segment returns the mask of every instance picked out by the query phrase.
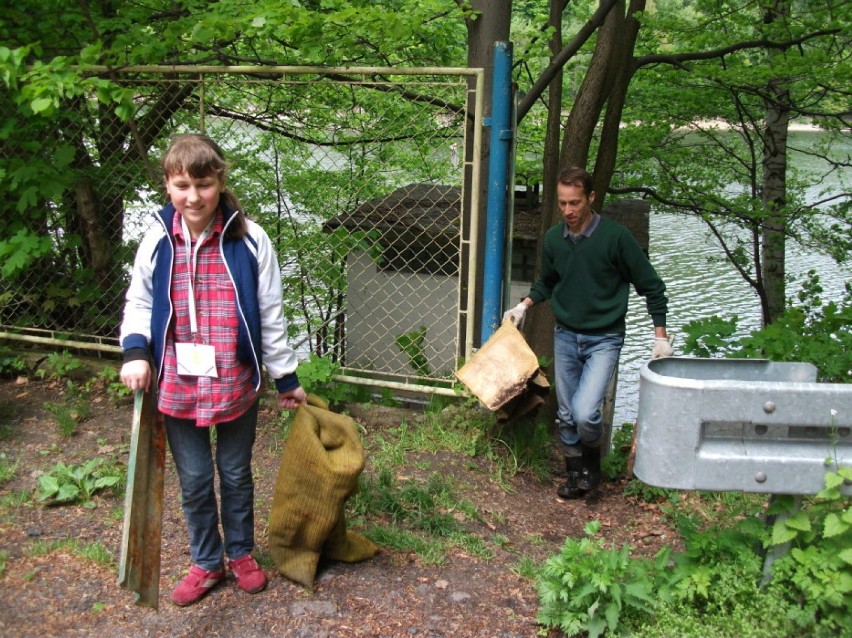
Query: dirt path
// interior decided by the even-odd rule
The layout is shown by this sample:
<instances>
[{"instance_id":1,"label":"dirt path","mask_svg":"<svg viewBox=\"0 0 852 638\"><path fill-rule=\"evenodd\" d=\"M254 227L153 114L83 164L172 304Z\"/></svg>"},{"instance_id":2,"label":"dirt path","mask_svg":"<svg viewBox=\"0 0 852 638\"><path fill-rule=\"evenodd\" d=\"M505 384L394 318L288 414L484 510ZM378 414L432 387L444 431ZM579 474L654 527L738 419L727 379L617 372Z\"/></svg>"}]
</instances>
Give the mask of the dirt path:
<instances>
[{"instance_id":1,"label":"dirt path","mask_svg":"<svg viewBox=\"0 0 852 638\"><path fill-rule=\"evenodd\" d=\"M253 596L242 593L230 580L191 608L177 608L168 602L169 591L189 566L186 535L177 495L177 481L169 458L167 465L159 612L133 605L133 594L118 588L116 566L82 558L67 545L70 538L82 546L100 543L119 560L124 497L107 493L97 496L93 510L79 506L47 507L19 496L34 491L38 475L60 462L79 463L97 456L126 462L132 408L128 400L117 405L96 394L88 417L71 437L62 437L44 403L61 401L62 384L34 380L20 386L6 379L0 385L0 461L17 465L16 477L0 486L0 556L6 555L0 586L0 636L45 637L227 636L232 638L269 637L531 637L537 635L536 616L538 601L534 583L516 573L521 556L540 561L557 552L566 536L579 537L588 520L601 520L604 537L618 544L628 542L649 555L671 539L656 507L623 496L621 484L607 483L598 503L560 501L554 493L559 477L544 483L525 473L509 478L510 491L496 484L485 460L447 453L415 455L407 464L416 472L450 474L464 499L476 504L480 516L463 522L467 531L482 537L495 556L488 560L456 551L441 565L425 565L414 555L384 548L375 558L356 565L336 563L322 566L312 593L275 574L269 557L265 529L282 444L268 400L262 405L260 434L255 447L257 555L271 577L268 590ZM372 434L417 416L403 411L374 408L360 411L368 450Z\"/></svg>"}]
</instances>

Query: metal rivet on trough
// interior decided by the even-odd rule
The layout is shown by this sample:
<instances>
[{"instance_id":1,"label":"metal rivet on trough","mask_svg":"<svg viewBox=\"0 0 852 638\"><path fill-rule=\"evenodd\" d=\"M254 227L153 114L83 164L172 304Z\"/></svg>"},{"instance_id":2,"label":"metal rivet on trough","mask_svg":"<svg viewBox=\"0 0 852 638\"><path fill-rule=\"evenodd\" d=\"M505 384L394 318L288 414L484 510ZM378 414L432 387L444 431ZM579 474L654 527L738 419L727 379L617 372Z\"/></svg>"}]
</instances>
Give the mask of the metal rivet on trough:
<instances>
[{"instance_id":1,"label":"metal rivet on trough","mask_svg":"<svg viewBox=\"0 0 852 638\"><path fill-rule=\"evenodd\" d=\"M767 401L766 403L765 401L763 408L766 413L771 413L775 411L776 407L775 403L771 401Z\"/></svg>"},{"instance_id":2,"label":"metal rivet on trough","mask_svg":"<svg viewBox=\"0 0 852 638\"><path fill-rule=\"evenodd\" d=\"M755 478L756 482L760 483L764 483L767 479L767 477L765 473L761 471L760 471L755 474Z\"/></svg>"}]
</instances>

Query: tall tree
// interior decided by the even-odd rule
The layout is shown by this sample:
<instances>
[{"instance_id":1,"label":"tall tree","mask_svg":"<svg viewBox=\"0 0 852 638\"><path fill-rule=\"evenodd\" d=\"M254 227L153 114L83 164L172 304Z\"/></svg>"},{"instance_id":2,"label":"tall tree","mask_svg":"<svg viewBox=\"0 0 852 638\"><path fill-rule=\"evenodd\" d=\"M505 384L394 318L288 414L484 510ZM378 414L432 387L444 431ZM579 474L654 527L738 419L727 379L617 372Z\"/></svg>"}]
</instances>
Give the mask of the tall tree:
<instances>
[{"instance_id":1,"label":"tall tree","mask_svg":"<svg viewBox=\"0 0 852 638\"><path fill-rule=\"evenodd\" d=\"M848 214L849 194L841 186L809 203L802 198L808 183L818 183L838 172L838 162L849 164L844 155L811 147L806 152L825 161L825 170L802 175L791 172L788 161L791 150L788 129L791 120L820 123L829 141L845 109L843 95L850 75L843 62L842 20L833 13L833 5L797 3L795 15L787 2L766 2L733 14L723 4L694 14L680 14L677 28L687 35L681 44L698 48L709 39L703 31L710 24L725 24L725 32L739 41L729 46L710 48L700 57L693 52L643 55L635 62L645 73L638 75L630 118L643 124L621 129L631 151L624 159L618 192L646 194L665 209L699 215L718 242L726 258L756 292L765 325L774 321L784 311L786 294L785 253L789 238L843 258L849 247L848 231L841 231L832 243L814 242ZM669 16L664 18L667 29L673 29ZM661 90L668 98L660 103Z\"/></svg>"},{"instance_id":2,"label":"tall tree","mask_svg":"<svg viewBox=\"0 0 852 638\"><path fill-rule=\"evenodd\" d=\"M724 3L657 2L648 10L644 1L599 2L597 11L542 72L541 77L552 76L556 67L580 64L571 46L603 11L606 20L596 33L590 61L583 66L583 83L577 95L566 97L570 109L564 125L560 164L593 165L597 198L602 204L606 192L645 194L661 193L660 203L668 203L665 196L718 169L708 165L707 157L694 156L685 163L682 150L669 145L663 154L658 144L665 139L682 139L677 130L703 119L717 119L725 109L718 100L681 100L683 95L659 82L660 74L680 78L680 87L694 82L702 69L716 64L727 78L727 95L734 100L733 114L739 113L750 126L770 113L776 121L751 143L757 164L750 174L757 179L752 190L761 211L745 225L755 233L752 245L763 249L748 250L742 242L721 246L732 262L760 294L767 322L783 307L784 291L783 250L793 214L785 200L783 182L786 121L803 111L801 107L791 111L787 95L790 79L776 67L775 76L758 73L753 62L759 58L786 59L791 55L823 51L815 60L825 60L829 49L844 59L836 37L841 31L839 13L832 7L822 9L810 20L799 20L792 29L789 21L777 19L784 6L754 2L745 7ZM533 312L525 331L537 352L547 355L550 351L550 313ZM722 178L702 184L707 196L702 204L695 199L681 210L691 210L713 222L708 213L720 210L712 204L727 189ZM526 115L546 83L536 82L520 102L519 117ZM823 107L831 103L843 81L836 69L833 81L821 80L825 90ZM559 219L554 204L545 200L543 229ZM761 94L762 116L742 109L753 95ZM649 76L647 97L631 87L644 73ZM672 103L683 103L685 119L675 122L670 116ZM729 209L728 221L744 218L742 207ZM762 74L764 90L754 90L754 76ZM548 108L562 112L564 105L550 101ZM667 168L661 172L648 169L663 161ZM755 257L751 268L743 257L748 251ZM772 16L764 30L752 28ZM626 129L629 133L626 148L622 141ZM731 81L740 74L740 84ZM715 224L717 237L723 236Z\"/></svg>"},{"instance_id":3,"label":"tall tree","mask_svg":"<svg viewBox=\"0 0 852 638\"><path fill-rule=\"evenodd\" d=\"M147 157L183 116L197 107L202 83L159 81L136 84L133 93L118 82L118 72L104 71L137 64L212 65L309 64L383 66L406 65L435 66L463 63L464 43L463 10L450 0L427 0L414 7L400 0L384 2L299 3L233 2L175 3L163 0L137 4L109 0L76 3L24 0L4 9L0 22L0 70L8 92L2 98L7 116L2 125L0 164L0 204L6 224L0 230L0 256L4 265L1 295L30 300L34 312L52 311L51 327L74 326L101 333L95 324L114 325L124 283L120 265L128 261L132 246L122 250L126 208L144 190L160 190L158 172ZM208 110L217 116L261 122L254 105L245 102L242 114L235 106L240 90L235 86ZM36 269L54 273L57 284L49 289L26 284ZM101 66L97 76L86 70Z\"/></svg>"}]
</instances>

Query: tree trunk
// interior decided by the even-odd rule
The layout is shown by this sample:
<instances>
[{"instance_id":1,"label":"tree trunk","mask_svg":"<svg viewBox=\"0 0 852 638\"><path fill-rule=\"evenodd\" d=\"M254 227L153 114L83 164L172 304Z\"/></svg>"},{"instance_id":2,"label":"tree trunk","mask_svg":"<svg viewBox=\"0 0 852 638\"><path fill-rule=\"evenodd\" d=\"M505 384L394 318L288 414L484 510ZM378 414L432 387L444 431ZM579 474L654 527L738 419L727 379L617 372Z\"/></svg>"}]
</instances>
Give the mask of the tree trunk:
<instances>
[{"instance_id":1,"label":"tree trunk","mask_svg":"<svg viewBox=\"0 0 852 638\"><path fill-rule=\"evenodd\" d=\"M607 102L607 107L602 127L599 147L594 169L595 208L599 211L603 209L606 193L615 170L621 121L630 83L636 68L633 61L633 53L640 26L636 15L644 11L646 0L631 0L627 15L622 28L622 35L616 38L612 60L614 71Z\"/></svg>"},{"instance_id":2,"label":"tree trunk","mask_svg":"<svg viewBox=\"0 0 852 638\"><path fill-rule=\"evenodd\" d=\"M549 211L556 210L555 193L556 185L560 168L559 157L561 123L561 112L564 74L560 68L554 75L548 87L548 105L543 164L542 213L542 227L539 234L539 247L542 239L551 218ZM548 301L535 307L530 311L526 324L531 328L526 331L525 335L533 350L541 356L552 359L554 319ZM553 58L562 50L562 18L568 0L550 0L549 25L554 31L549 44ZM539 413L549 415L550 424L554 423L553 417L557 408L555 391L551 391ZM536 274L541 271L541 249L536 257ZM545 368L545 372L553 379L552 369Z\"/></svg>"},{"instance_id":3,"label":"tree trunk","mask_svg":"<svg viewBox=\"0 0 852 638\"><path fill-rule=\"evenodd\" d=\"M587 167L591 143L612 83L612 79L617 72L615 62L620 40L624 37L625 11L625 0L618 0L615 6L608 14L599 32L592 58L564 128L562 146L560 157L560 167L576 166ZM552 223L558 220L558 211L552 211Z\"/></svg>"},{"instance_id":4,"label":"tree trunk","mask_svg":"<svg viewBox=\"0 0 852 638\"><path fill-rule=\"evenodd\" d=\"M625 0L618 0L615 6L607 14L599 33L591 61L563 130L562 145L558 164L554 167L549 157L545 156L544 176L571 165L587 166L590 148L603 108L607 101L622 64L619 52L625 50L619 47L625 36ZM525 334L533 350L541 357L553 359L553 334L554 320L548 304L541 304L530 313L526 323ZM539 235L539 247L542 243L546 230L561 219L555 201L556 173L550 186L545 181L541 223ZM552 99L549 105L549 122L561 112L561 101ZM632 44L626 51L627 58L632 52ZM622 80L629 83L629 73ZM604 192L609 183L601 185Z\"/></svg>"},{"instance_id":5,"label":"tree trunk","mask_svg":"<svg viewBox=\"0 0 852 638\"><path fill-rule=\"evenodd\" d=\"M762 238L760 264L765 295L762 306L763 320L764 325L772 323L785 311L785 255L787 222L785 212L786 198L787 139L790 114L790 96L782 80L774 79L768 83L766 103L766 121L763 139L763 181L762 200L765 216L762 228ZM772 8L768 8L764 23L770 25L777 20L784 21L789 15L788 0L777 0ZM781 54L770 52L769 56Z\"/></svg>"}]
</instances>

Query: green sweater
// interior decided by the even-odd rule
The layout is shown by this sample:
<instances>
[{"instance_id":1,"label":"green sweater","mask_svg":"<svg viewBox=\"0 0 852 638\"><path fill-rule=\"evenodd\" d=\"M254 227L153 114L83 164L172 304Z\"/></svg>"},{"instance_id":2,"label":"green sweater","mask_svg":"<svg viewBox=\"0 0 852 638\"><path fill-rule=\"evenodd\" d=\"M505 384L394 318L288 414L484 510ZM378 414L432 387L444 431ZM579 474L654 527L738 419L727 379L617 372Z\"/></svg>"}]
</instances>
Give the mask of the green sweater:
<instances>
[{"instance_id":1,"label":"green sweater","mask_svg":"<svg viewBox=\"0 0 852 638\"><path fill-rule=\"evenodd\" d=\"M550 228L545 235L540 276L531 289L529 296L536 304L550 297L552 310L558 323L573 331L597 334L613 332L624 333L630 283L639 295L645 296L647 308L655 327L666 325L667 300L664 284L629 230L616 222L601 217L598 225L589 237L583 237L576 243L565 235L565 223L561 222Z\"/></svg>"}]
</instances>

